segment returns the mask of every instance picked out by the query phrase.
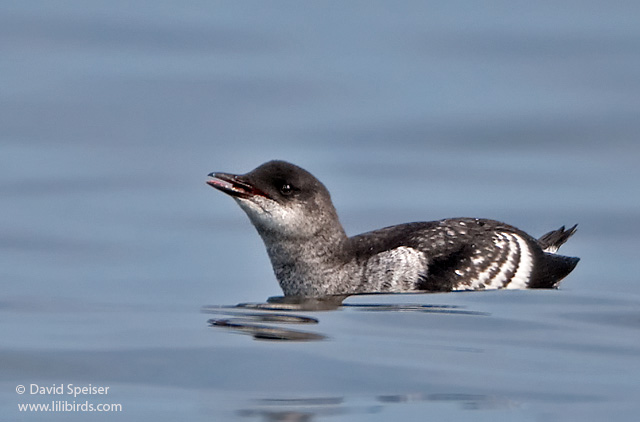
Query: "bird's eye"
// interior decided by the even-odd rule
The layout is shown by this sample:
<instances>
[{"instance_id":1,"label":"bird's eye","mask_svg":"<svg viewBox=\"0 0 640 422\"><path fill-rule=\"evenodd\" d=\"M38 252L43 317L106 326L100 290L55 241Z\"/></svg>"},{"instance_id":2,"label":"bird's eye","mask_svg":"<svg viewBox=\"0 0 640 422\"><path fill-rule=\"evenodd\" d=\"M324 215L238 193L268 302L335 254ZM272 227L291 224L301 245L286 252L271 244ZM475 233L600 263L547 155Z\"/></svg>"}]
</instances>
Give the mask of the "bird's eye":
<instances>
[{"instance_id":1,"label":"bird's eye","mask_svg":"<svg viewBox=\"0 0 640 422\"><path fill-rule=\"evenodd\" d=\"M293 193L293 189L291 185L287 183L283 183L280 187L280 191L283 195L287 196Z\"/></svg>"}]
</instances>

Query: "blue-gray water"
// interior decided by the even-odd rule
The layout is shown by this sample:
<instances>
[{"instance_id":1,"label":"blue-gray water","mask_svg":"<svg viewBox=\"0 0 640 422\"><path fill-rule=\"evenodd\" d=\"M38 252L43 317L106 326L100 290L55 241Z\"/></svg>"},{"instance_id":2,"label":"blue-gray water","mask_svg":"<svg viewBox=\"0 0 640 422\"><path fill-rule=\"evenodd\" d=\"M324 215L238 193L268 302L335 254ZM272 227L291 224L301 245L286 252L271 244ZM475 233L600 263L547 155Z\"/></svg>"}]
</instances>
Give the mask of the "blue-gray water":
<instances>
[{"instance_id":1,"label":"blue-gray water","mask_svg":"<svg viewBox=\"0 0 640 422\"><path fill-rule=\"evenodd\" d=\"M5 420L271 421L496 420L636 420L640 409L640 188L640 7L634 2L450 2L112 1L4 1L0 7L0 281L0 408ZM348 306L330 311L283 312L317 319L317 324L257 323L311 335L310 342L254 340L246 331L206 323L234 316L201 312L203 307L259 302L280 294L259 236L233 201L203 184L210 171L244 172L271 158L287 159L310 170L328 186L348 234L404 222L464 216L498 218L537 235L565 224L580 223L579 231L562 250L583 260L558 291L522 291L352 297L345 304L391 306ZM122 404L122 412L105 414L81 412L18 412L19 404L57 401ZM109 394L84 396L30 394L30 384L46 387L74 384L109 387Z\"/></svg>"}]
</instances>

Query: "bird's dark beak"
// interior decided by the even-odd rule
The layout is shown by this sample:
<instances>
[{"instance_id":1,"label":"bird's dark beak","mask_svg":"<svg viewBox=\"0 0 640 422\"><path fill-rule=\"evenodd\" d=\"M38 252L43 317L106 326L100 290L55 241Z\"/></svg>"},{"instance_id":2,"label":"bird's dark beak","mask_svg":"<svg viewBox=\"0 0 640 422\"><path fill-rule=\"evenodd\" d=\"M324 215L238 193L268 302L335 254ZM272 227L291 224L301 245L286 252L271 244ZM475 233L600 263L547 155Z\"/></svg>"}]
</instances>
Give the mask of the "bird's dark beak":
<instances>
[{"instance_id":1,"label":"bird's dark beak","mask_svg":"<svg viewBox=\"0 0 640 422\"><path fill-rule=\"evenodd\" d=\"M268 196L254 186L242 175L238 175L213 172L208 175L210 179L206 181L207 184L227 194L232 196L246 199L258 195L267 197Z\"/></svg>"}]
</instances>

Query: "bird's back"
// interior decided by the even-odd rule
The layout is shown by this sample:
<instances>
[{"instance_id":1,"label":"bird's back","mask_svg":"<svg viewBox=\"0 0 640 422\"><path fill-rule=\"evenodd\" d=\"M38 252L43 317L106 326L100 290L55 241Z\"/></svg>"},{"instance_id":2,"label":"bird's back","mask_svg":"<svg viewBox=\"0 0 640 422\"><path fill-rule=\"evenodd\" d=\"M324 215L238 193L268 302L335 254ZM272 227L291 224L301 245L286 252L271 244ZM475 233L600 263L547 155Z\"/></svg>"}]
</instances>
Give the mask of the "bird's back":
<instances>
[{"instance_id":1,"label":"bird's back","mask_svg":"<svg viewBox=\"0 0 640 422\"><path fill-rule=\"evenodd\" d=\"M376 287L382 291L393 291L416 290L439 291L495 289L552 288L575 268L579 258L566 257L543 251L545 239L537 240L517 228L494 220L461 218L432 222L412 223L389 227L350 238L357 259L365 268L362 291ZM546 242L560 246L574 231L569 234L562 232L563 236L547 234Z\"/></svg>"}]
</instances>

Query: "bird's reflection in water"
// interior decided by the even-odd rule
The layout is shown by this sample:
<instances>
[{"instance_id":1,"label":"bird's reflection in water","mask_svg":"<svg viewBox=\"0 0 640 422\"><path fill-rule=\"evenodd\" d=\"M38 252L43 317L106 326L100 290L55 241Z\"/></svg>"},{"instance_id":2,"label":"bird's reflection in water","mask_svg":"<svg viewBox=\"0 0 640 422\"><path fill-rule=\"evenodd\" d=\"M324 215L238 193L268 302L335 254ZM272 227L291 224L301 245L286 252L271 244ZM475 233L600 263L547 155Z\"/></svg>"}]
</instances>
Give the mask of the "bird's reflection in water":
<instances>
[{"instance_id":1,"label":"bird's reflection in water","mask_svg":"<svg viewBox=\"0 0 640 422\"><path fill-rule=\"evenodd\" d=\"M203 308L203 312L224 316L210 319L209 324L214 327L220 327L251 335L258 340L301 341L314 341L326 339L326 335L295 329L286 328L279 325L313 325L319 322L317 318L290 313L294 311L321 311L334 310L340 307L346 296L332 296L323 298L301 298L279 297L270 298L266 303L246 303L233 306L208 306Z\"/></svg>"},{"instance_id":2,"label":"bird's reflection in water","mask_svg":"<svg viewBox=\"0 0 640 422\"><path fill-rule=\"evenodd\" d=\"M481 312L465 310L458 306L446 305L414 304L397 303L343 304L348 295L340 295L314 298L305 298L285 296L269 298L266 303L245 303L232 306L206 306L202 309L204 313L214 314L218 317L207 320L211 326L229 329L239 333L251 335L257 340L292 341L311 341L324 340L329 337L321 333L284 327L280 325L315 325L319 324L319 318L296 314L292 312L314 312L335 310L340 308L360 311L391 312L414 312L471 315L488 315Z\"/></svg>"},{"instance_id":3,"label":"bird's reflection in water","mask_svg":"<svg viewBox=\"0 0 640 422\"><path fill-rule=\"evenodd\" d=\"M334 416L347 413L347 409L344 405L344 399L341 397L322 397L318 398L273 399L263 399L253 401L251 406L247 408L239 410L237 414L244 417L257 417L268 422L302 422L311 421L318 417ZM362 410L371 413L366 408Z\"/></svg>"},{"instance_id":4,"label":"bird's reflection in water","mask_svg":"<svg viewBox=\"0 0 640 422\"><path fill-rule=\"evenodd\" d=\"M505 398L479 394L449 393L416 393L412 394L384 395L362 400L350 400L344 397L297 398L293 399L264 399L251 401L251 405L237 412L238 416L249 418L259 418L266 422L294 422L311 421L328 416L351 414L373 414L381 412L385 407L408 403L437 404L450 404L461 410L506 409L517 407L517 404ZM421 414L426 409L420 408L415 411Z\"/></svg>"}]
</instances>

